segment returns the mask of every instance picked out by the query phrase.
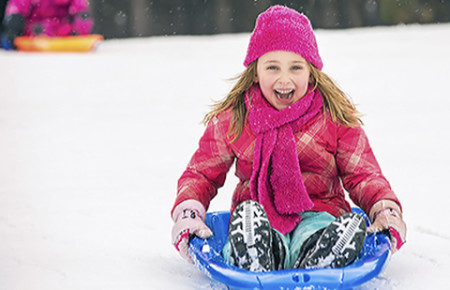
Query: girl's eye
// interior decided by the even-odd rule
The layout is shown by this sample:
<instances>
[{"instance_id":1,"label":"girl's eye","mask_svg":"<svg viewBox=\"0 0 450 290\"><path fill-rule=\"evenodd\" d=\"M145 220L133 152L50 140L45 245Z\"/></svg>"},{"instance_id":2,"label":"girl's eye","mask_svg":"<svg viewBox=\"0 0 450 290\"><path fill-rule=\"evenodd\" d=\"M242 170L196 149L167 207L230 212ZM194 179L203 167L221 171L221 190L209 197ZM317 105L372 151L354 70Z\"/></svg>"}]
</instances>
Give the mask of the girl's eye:
<instances>
[{"instance_id":1,"label":"girl's eye","mask_svg":"<svg viewBox=\"0 0 450 290\"><path fill-rule=\"evenodd\" d=\"M303 68L300 66L294 66L290 69L295 70L300 70Z\"/></svg>"},{"instance_id":2,"label":"girl's eye","mask_svg":"<svg viewBox=\"0 0 450 290\"><path fill-rule=\"evenodd\" d=\"M268 65L267 70L276 70L279 68L276 66L269 66Z\"/></svg>"}]
</instances>

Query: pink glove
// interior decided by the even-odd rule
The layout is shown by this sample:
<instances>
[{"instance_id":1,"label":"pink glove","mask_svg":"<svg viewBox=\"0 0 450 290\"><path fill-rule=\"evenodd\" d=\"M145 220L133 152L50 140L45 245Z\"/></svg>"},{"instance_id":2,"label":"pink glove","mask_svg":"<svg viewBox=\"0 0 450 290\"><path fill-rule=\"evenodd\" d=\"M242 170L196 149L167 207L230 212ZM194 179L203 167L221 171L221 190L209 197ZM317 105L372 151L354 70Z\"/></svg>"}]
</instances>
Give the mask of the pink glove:
<instances>
[{"instance_id":1,"label":"pink glove","mask_svg":"<svg viewBox=\"0 0 450 290\"><path fill-rule=\"evenodd\" d=\"M73 22L73 31L75 35L86 35L91 33L93 28L94 23L87 13L80 13L76 15L75 16Z\"/></svg>"},{"instance_id":2,"label":"pink glove","mask_svg":"<svg viewBox=\"0 0 450 290\"><path fill-rule=\"evenodd\" d=\"M406 241L406 225L402 218L402 214L401 210L399 206L396 202L389 200L380 200L372 206L369 215L370 218L373 223L367 230L373 233L380 232L384 230L388 230L390 235L392 247L392 252L394 253L401 248Z\"/></svg>"},{"instance_id":3,"label":"pink glove","mask_svg":"<svg viewBox=\"0 0 450 290\"><path fill-rule=\"evenodd\" d=\"M204 206L199 202L195 200L186 200L178 205L173 211L172 218L175 223L172 229L172 242L177 250L179 251L181 256L189 262L193 263L188 250L190 236L194 235L204 239L209 238L212 234L211 230L205 225L204 221L206 214Z\"/></svg>"}]
</instances>

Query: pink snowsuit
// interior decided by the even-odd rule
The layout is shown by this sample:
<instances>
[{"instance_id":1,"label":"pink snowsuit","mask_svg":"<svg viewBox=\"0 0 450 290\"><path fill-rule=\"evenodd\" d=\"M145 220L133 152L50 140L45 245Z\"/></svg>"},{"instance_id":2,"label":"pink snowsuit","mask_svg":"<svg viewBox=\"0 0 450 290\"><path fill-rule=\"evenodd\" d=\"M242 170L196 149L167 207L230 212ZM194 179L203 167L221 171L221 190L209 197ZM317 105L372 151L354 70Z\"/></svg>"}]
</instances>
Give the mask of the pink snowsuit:
<instances>
[{"instance_id":1,"label":"pink snowsuit","mask_svg":"<svg viewBox=\"0 0 450 290\"><path fill-rule=\"evenodd\" d=\"M93 25L92 19L86 17L89 11L88 0L10 0L7 5L5 15L21 14L25 20L25 27L23 35L28 36L44 35L53 36L83 35L91 33Z\"/></svg>"},{"instance_id":2,"label":"pink snowsuit","mask_svg":"<svg viewBox=\"0 0 450 290\"><path fill-rule=\"evenodd\" d=\"M335 216L339 216L352 210L349 204L345 199L345 189L354 203L359 206L367 213L376 202L382 199L389 199L401 204L383 175L372 151L365 133L361 127L352 128L340 125L332 121L330 115L321 112L299 130L294 133L303 180L308 193L314 204L312 211L325 211ZM236 176L240 179L232 197L231 212L240 203L251 198L249 183L252 173L253 159L256 136L247 122L242 134L238 140L232 143L227 134L231 119L231 109L219 114L209 122L203 136L200 140L198 148L178 182L178 191L174 207L185 200L194 199L200 202L208 209L210 201L217 194L217 189L224 184L226 175L234 161L236 161Z\"/></svg>"}]
</instances>

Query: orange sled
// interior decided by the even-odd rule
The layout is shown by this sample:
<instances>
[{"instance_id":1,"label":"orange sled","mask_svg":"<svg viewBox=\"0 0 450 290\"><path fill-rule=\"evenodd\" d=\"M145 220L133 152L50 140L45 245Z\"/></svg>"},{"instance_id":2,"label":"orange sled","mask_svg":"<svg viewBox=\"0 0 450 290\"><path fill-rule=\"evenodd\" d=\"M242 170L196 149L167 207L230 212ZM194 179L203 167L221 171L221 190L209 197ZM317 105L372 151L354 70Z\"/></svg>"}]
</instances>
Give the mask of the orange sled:
<instances>
[{"instance_id":1,"label":"orange sled","mask_svg":"<svg viewBox=\"0 0 450 290\"><path fill-rule=\"evenodd\" d=\"M95 49L96 45L104 39L102 35L91 34L89 35L83 35L60 37L36 36L32 37L26 36L20 36L15 39L14 43L19 51L40 52L87 52L91 51Z\"/></svg>"}]
</instances>

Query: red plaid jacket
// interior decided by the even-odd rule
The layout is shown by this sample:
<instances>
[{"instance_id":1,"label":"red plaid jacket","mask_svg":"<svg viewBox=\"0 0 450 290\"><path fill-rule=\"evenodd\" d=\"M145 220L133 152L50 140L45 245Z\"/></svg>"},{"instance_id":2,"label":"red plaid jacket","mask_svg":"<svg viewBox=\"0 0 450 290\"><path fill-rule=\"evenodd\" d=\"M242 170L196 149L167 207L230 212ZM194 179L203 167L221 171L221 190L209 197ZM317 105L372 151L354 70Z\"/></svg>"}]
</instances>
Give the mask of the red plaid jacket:
<instances>
[{"instance_id":1,"label":"red plaid jacket","mask_svg":"<svg viewBox=\"0 0 450 290\"><path fill-rule=\"evenodd\" d=\"M298 131L294 132L302 175L306 188L314 204L312 211L325 211L335 216L351 211L351 207L345 198L345 189L354 203L368 213L374 203L382 199L392 200L400 204L388 182L383 175L372 151L365 133L361 127L352 128L340 125L334 122L324 113L320 113ZM200 140L198 148L178 182L178 192L174 207L185 200L192 199L200 201L207 210L211 200L217 193L217 189L224 184L227 173L236 159L236 175L239 181L233 195L231 207L231 212L240 202L251 199L249 184L252 171L254 149L256 137L247 123L244 127L243 133L237 141L231 143L231 138L227 136L231 118L231 109L219 114L209 122L203 135Z\"/></svg>"}]
</instances>

